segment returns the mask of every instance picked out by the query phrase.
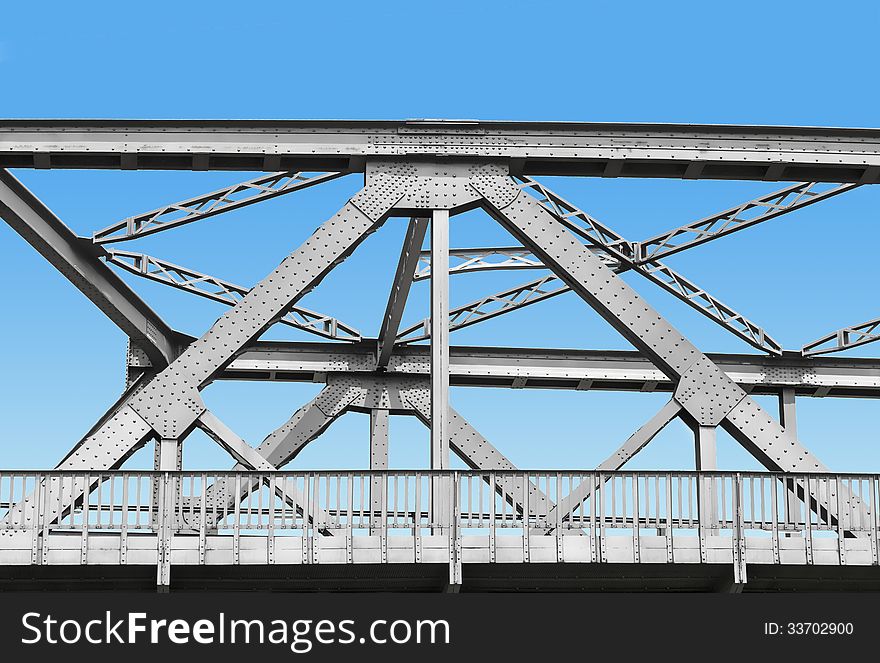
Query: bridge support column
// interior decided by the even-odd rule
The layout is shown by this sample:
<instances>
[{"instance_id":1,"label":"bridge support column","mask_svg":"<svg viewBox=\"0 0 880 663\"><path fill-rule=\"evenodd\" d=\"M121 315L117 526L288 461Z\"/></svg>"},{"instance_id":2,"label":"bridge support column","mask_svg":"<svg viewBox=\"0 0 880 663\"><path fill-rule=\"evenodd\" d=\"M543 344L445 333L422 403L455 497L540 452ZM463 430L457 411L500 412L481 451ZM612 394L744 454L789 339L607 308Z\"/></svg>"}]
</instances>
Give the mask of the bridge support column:
<instances>
[{"instance_id":1,"label":"bridge support column","mask_svg":"<svg viewBox=\"0 0 880 663\"><path fill-rule=\"evenodd\" d=\"M157 591L161 593L169 592L170 584L171 558L171 541L175 527L175 506L179 491L178 480L169 473L182 469L182 445L180 440L175 438L157 440L154 468L163 473L154 479L153 492L155 506L152 511L154 519L153 527L157 535Z\"/></svg>"},{"instance_id":2,"label":"bridge support column","mask_svg":"<svg viewBox=\"0 0 880 663\"><path fill-rule=\"evenodd\" d=\"M797 439L796 394L794 388L782 389L779 398L779 420L784 429L785 436ZM802 502L797 496L796 488L794 480L786 480L786 512L785 524L795 526L800 519L801 507ZM801 533L797 531L786 531L784 537L800 537ZM804 508L804 518L809 518L809 510Z\"/></svg>"},{"instance_id":3,"label":"bridge support column","mask_svg":"<svg viewBox=\"0 0 880 663\"><path fill-rule=\"evenodd\" d=\"M389 422L389 411L385 409L375 409L370 409L370 470L388 470ZM371 534L381 533L382 526L381 519L377 514L382 514L382 499L385 476L374 476L371 480L370 498L371 508Z\"/></svg>"},{"instance_id":4,"label":"bridge support column","mask_svg":"<svg viewBox=\"0 0 880 663\"><path fill-rule=\"evenodd\" d=\"M448 470L450 461L448 398L449 380L449 210L433 210L431 224L431 342L430 346L431 356L430 376L431 384L431 440L430 461L432 470ZM451 510L448 501L451 487L444 485L445 478L432 478L433 497L431 514L433 523L440 524L439 531L447 531Z\"/></svg>"},{"instance_id":5,"label":"bridge support column","mask_svg":"<svg viewBox=\"0 0 880 663\"><path fill-rule=\"evenodd\" d=\"M701 527L701 538L716 531L718 527L718 512L717 489L715 477L701 477L698 496L699 502L699 515ZM713 426L706 426L697 424L692 427L695 435L695 464L697 471L712 471L717 470L717 428Z\"/></svg>"}]
</instances>

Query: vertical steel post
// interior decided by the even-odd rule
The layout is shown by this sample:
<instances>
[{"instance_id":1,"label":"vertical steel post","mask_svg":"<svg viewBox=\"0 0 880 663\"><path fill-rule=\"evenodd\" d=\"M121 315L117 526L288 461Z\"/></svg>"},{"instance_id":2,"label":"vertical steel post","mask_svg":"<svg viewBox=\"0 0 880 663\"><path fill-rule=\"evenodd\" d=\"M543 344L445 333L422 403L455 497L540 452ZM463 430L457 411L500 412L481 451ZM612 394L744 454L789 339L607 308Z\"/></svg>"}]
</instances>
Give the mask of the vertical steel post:
<instances>
[{"instance_id":1,"label":"vertical steel post","mask_svg":"<svg viewBox=\"0 0 880 663\"><path fill-rule=\"evenodd\" d=\"M700 426L695 427L696 445L696 467L698 471L713 471L717 469L717 428L713 426ZM700 522L703 528L708 528L710 532L718 526L718 504L717 497L714 493L714 477L703 477L700 483L702 489L699 494L700 504Z\"/></svg>"},{"instance_id":2,"label":"vertical steel post","mask_svg":"<svg viewBox=\"0 0 880 663\"><path fill-rule=\"evenodd\" d=\"M797 439L796 396L794 388L787 388L782 390L779 396L779 420L784 429L786 437ZM790 514L789 519L795 526L799 518L793 514L800 514L800 503L795 490L796 486L794 479L785 480L786 492L786 513ZM785 532L785 537L795 537L800 536L800 532L796 528L792 531ZM805 508L805 525L809 518L809 508Z\"/></svg>"},{"instance_id":3,"label":"vertical steel post","mask_svg":"<svg viewBox=\"0 0 880 663\"><path fill-rule=\"evenodd\" d=\"M158 479L158 509L157 548L157 591L162 592L168 592L170 584L171 556L171 522L173 511L173 500L174 491L170 474L166 470Z\"/></svg>"},{"instance_id":4,"label":"vertical steel post","mask_svg":"<svg viewBox=\"0 0 880 663\"><path fill-rule=\"evenodd\" d=\"M435 470L449 469L448 400L449 376L449 280L448 276L449 262L449 214L447 210L435 210L432 215L431 230L431 368L431 467Z\"/></svg>"},{"instance_id":5,"label":"vertical steel post","mask_svg":"<svg viewBox=\"0 0 880 663\"><path fill-rule=\"evenodd\" d=\"M387 470L388 466L389 428L389 411L385 409L371 409L370 414L370 470ZM380 525L377 514L381 507L382 482L386 480L385 475L373 475L371 479L370 494L370 533L374 534Z\"/></svg>"},{"instance_id":6,"label":"vertical steel post","mask_svg":"<svg viewBox=\"0 0 880 663\"><path fill-rule=\"evenodd\" d=\"M430 369L431 391L431 446L430 461L432 470L449 470L449 437L448 420L449 402L448 398L449 378L449 210L435 210L432 215L431 226L431 331L430 350L431 360ZM452 489L447 484L447 477L435 475L433 479L433 492L432 507L434 511L434 523L448 523L450 512L448 497ZM437 532L449 531L441 528Z\"/></svg>"}]
</instances>

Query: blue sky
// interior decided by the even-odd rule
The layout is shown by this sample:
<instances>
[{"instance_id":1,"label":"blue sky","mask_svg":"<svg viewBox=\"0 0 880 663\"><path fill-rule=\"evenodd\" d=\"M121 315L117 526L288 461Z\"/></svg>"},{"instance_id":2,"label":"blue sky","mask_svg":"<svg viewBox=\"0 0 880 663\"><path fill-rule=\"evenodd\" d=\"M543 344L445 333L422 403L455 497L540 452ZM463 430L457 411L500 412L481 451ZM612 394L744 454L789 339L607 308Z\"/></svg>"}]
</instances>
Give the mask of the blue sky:
<instances>
[{"instance_id":1,"label":"blue sky","mask_svg":"<svg viewBox=\"0 0 880 663\"><path fill-rule=\"evenodd\" d=\"M0 117L215 118L453 118L880 126L875 44L880 12L876 2L847 2L847 11L829 11L827 3L811 2L666 3L464 3L261 4L256 12L241 13L241 3L97 3L11 3L0 26ZM122 386L125 337L5 224L0 226L0 277L6 285L0 352L0 466L52 467L115 398ZM878 316L872 248L880 241L880 186L852 192L669 259L668 263L758 323L792 350L834 328ZM452 403L519 466L537 468L590 468L606 457L668 398L659 394L621 394L456 388ZM247 285L255 284L359 187L357 175L125 246ZM783 186L769 183L550 179L547 184L634 241ZM255 176L251 173L16 172L74 231L84 235L131 214ZM625 342L572 294L454 334L453 343L543 347L628 348ZM372 336L376 333L405 227L393 219L301 303L334 314ZM836 471L879 471L878 403L858 400L799 398L800 439ZM317 392L319 385L217 383L204 391L205 402L249 442L256 443ZM365 467L368 457L366 416L348 414L299 457L292 467ZM636 275L627 280L704 351L748 351L749 347ZM200 335L223 310L222 306L124 276L176 329ZM631 463L632 468L692 468L693 443L682 425L673 424ZM427 462L427 432L415 419L392 419L392 467L418 467ZM482 213L468 213L452 221L453 246L508 243L511 239ZM534 272L463 276L452 281L453 305L529 279ZM226 455L196 433L185 447L188 468L226 468ZM718 456L721 468L755 469L754 461L722 434ZM427 312L427 283L417 284L404 322L420 319ZM269 338L307 338L273 328ZM148 467L149 454L139 454L132 463ZM879 348L868 345L856 354L875 355ZM773 399L760 402L775 413Z\"/></svg>"}]
</instances>

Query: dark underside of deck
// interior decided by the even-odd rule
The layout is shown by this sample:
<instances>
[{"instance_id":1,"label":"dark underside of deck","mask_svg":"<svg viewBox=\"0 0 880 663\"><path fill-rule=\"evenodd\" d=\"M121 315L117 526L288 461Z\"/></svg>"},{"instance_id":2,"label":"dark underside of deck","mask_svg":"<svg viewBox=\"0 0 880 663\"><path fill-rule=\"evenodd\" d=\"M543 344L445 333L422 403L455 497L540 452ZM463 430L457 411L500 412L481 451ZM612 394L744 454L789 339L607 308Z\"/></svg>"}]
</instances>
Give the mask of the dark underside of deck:
<instances>
[{"instance_id":1,"label":"dark underside of deck","mask_svg":"<svg viewBox=\"0 0 880 663\"><path fill-rule=\"evenodd\" d=\"M732 569L727 565L660 564L496 564L465 564L460 592L697 592L880 591L880 566L795 566L749 565L748 580L741 588L732 585ZM174 566L171 575L171 591L232 591L355 592L360 591L427 592L448 591L448 567L440 564L359 564L291 566L270 565L212 566ZM101 590L156 591L156 568L151 566L5 566L0 569L0 591L97 591Z\"/></svg>"}]
</instances>

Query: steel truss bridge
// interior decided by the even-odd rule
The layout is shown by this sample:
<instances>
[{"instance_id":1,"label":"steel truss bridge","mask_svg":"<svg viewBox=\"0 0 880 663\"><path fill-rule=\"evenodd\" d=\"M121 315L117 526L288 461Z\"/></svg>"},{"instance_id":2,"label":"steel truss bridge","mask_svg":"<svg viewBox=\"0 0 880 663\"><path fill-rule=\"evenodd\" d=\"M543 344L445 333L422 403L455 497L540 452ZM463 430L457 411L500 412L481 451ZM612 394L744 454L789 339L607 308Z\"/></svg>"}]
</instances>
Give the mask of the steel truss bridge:
<instances>
[{"instance_id":1,"label":"steel truss bridge","mask_svg":"<svg viewBox=\"0 0 880 663\"><path fill-rule=\"evenodd\" d=\"M764 329L662 261L666 258L862 186L880 183L880 130L778 127L449 121L89 121L0 120L0 216L129 336L124 393L51 471L0 471L0 587L123 586L333 589L691 589L880 588L880 476L833 473L797 439L796 397L880 397L880 360L834 354L880 339L880 319L859 322L787 351ZM449 404L449 386L668 392L669 401L594 469L577 472L518 469ZM128 248L129 242L350 175L363 178L365 186L255 286L244 286ZM30 169L217 170L266 172L260 177L120 220L80 238L8 171ZM543 176L767 180L768 194L637 242L624 237L539 182ZM572 291L636 348L630 352L452 346L450 333ZM410 219L377 338L369 338L331 314L299 307L300 299L392 216ZM205 406L199 391L216 379L320 382L324 388L257 446L249 445ZM349 411L370 413L370 467L359 471L298 472L282 469L338 418ZM619 276L634 271L753 347L749 354L708 354L695 347ZM120 278L118 269L230 306L199 339L176 332ZM696 471L628 472L623 466L675 418L694 431ZM413 415L430 428L430 469L417 471L388 470L388 416ZM449 302L449 277L485 270L528 270L533 276L523 284L454 308ZM479 207L517 239L515 246L449 247L449 218ZM183 440L198 427L229 454L234 465L229 472L191 472L181 466ZM763 473L717 472L715 446L719 426L767 468ZM402 329L403 309L413 282L430 279L430 317ZM324 339L307 343L258 340L274 324L288 325ZM149 443L156 449L154 471L125 470L126 459ZM767 413L751 396L778 396L779 417ZM451 470L450 454L460 456L470 471Z\"/></svg>"}]
</instances>

